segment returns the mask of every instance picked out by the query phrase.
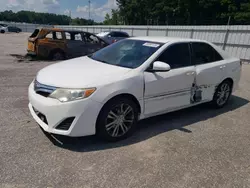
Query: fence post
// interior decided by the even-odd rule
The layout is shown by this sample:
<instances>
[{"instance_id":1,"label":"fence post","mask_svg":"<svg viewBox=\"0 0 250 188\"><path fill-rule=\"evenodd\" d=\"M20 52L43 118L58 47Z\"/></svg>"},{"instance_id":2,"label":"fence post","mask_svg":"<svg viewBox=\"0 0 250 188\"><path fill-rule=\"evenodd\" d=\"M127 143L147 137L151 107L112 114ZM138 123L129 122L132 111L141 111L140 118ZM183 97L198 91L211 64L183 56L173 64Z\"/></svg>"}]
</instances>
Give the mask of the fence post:
<instances>
[{"instance_id":1,"label":"fence post","mask_svg":"<svg viewBox=\"0 0 250 188\"><path fill-rule=\"evenodd\" d=\"M168 28L166 28L166 36L168 36Z\"/></svg>"},{"instance_id":2,"label":"fence post","mask_svg":"<svg viewBox=\"0 0 250 188\"><path fill-rule=\"evenodd\" d=\"M190 38L193 38L194 30L195 29L191 29Z\"/></svg>"},{"instance_id":3,"label":"fence post","mask_svg":"<svg viewBox=\"0 0 250 188\"><path fill-rule=\"evenodd\" d=\"M133 38L134 29L135 28L132 28L131 35Z\"/></svg>"},{"instance_id":4,"label":"fence post","mask_svg":"<svg viewBox=\"0 0 250 188\"><path fill-rule=\"evenodd\" d=\"M147 27L146 34L146 36L149 36L149 27Z\"/></svg>"},{"instance_id":5,"label":"fence post","mask_svg":"<svg viewBox=\"0 0 250 188\"><path fill-rule=\"evenodd\" d=\"M226 32L223 45L223 49L224 51L228 40L229 32L229 27L226 31Z\"/></svg>"},{"instance_id":6,"label":"fence post","mask_svg":"<svg viewBox=\"0 0 250 188\"><path fill-rule=\"evenodd\" d=\"M93 27L93 32L95 35L95 27Z\"/></svg>"}]
</instances>

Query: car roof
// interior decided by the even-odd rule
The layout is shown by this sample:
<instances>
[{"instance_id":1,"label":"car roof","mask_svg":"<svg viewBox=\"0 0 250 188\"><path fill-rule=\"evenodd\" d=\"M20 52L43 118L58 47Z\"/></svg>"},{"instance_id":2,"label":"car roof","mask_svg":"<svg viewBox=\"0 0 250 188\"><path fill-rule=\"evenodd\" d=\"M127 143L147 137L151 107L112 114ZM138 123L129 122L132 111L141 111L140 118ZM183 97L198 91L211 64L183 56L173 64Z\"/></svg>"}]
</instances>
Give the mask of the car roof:
<instances>
[{"instance_id":1,"label":"car roof","mask_svg":"<svg viewBox=\"0 0 250 188\"><path fill-rule=\"evenodd\" d=\"M129 40L133 39L136 40L140 40L154 42L164 43L173 42L205 42L207 41L196 39L183 38L171 37L156 37L147 36L143 37L133 37L129 38Z\"/></svg>"},{"instance_id":2,"label":"car roof","mask_svg":"<svg viewBox=\"0 0 250 188\"><path fill-rule=\"evenodd\" d=\"M41 29L47 31L63 32L76 33L86 33L96 35L94 34L89 32L78 30L63 29L59 28L47 27L39 27L36 29Z\"/></svg>"},{"instance_id":3,"label":"car roof","mask_svg":"<svg viewBox=\"0 0 250 188\"><path fill-rule=\"evenodd\" d=\"M118 31L114 30L110 31L105 30L100 33L109 33L114 32L118 33L129 34L126 32L122 31Z\"/></svg>"}]
</instances>

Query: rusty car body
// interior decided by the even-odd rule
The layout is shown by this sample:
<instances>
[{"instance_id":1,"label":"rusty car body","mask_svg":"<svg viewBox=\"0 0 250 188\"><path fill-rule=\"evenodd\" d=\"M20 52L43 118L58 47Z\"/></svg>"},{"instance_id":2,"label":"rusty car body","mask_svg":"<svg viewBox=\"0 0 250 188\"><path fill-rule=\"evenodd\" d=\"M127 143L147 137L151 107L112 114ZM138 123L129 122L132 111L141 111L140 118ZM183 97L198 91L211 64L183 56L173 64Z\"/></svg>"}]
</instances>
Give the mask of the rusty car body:
<instances>
[{"instance_id":1,"label":"rusty car body","mask_svg":"<svg viewBox=\"0 0 250 188\"><path fill-rule=\"evenodd\" d=\"M28 40L28 46L27 50L29 55L37 56L43 58L54 60L60 60L73 58L82 56L90 54L108 45L104 40L93 34L88 32L72 30L67 30L56 28L36 28Z\"/></svg>"}]
</instances>

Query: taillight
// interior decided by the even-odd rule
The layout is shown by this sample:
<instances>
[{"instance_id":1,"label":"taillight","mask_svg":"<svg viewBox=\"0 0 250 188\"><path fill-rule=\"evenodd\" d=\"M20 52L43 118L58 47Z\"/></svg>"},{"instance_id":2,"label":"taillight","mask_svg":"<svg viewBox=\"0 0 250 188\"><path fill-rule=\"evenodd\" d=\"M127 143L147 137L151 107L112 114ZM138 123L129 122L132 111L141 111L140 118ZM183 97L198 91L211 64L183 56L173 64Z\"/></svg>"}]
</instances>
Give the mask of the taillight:
<instances>
[{"instance_id":1,"label":"taillight","mask_svg":"<svg viewBox=\"0 0 250 188\"><path fill-rule=\"evenodd\" d=\"M117 40L113 40L112 43L118 42L117 41Z\"/></svg>"}]
</instances>

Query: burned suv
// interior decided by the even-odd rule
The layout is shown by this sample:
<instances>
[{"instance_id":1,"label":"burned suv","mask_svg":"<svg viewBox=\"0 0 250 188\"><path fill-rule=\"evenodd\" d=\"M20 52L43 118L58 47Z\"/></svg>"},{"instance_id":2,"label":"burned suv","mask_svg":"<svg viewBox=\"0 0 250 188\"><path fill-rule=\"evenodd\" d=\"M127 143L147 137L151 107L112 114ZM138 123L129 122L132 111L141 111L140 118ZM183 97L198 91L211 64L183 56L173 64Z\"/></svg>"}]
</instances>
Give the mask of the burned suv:
<instances>
[{"instance_id":1,"label":"burned suv","mask_svg":"<svg viewBox=\"0 0 250 188\"><path fill-rule=\"evenodd\" d=\"M28 40L28 48L27 50L29 55L33 55L42 58L53 60L60 60L73 58L82 56L90 54L108 45L106 42L95 35L91 33L80 31L70 30L66 30L55 28L36 28Z\"/></svg>"}]
</instances>

